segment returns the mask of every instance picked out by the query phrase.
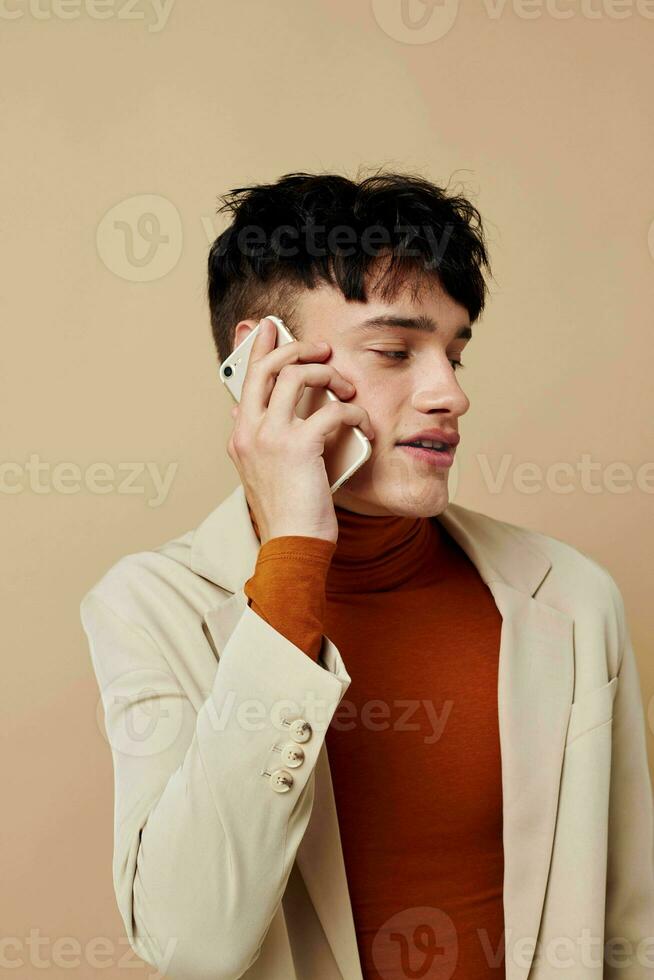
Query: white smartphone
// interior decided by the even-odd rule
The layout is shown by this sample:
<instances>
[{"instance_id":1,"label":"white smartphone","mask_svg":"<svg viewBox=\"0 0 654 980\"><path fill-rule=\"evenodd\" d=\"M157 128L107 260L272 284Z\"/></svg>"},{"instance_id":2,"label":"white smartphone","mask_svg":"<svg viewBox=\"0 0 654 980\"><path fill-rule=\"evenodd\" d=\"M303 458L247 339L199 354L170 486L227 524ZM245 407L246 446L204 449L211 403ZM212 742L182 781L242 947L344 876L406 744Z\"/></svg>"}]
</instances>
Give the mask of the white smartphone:
<instances>
[{"instance_id":1,"label":"white smartphone","mask_svg":"<svg viewBox=\"0 0 654 980\"><path fill-rule=\"evenodd\" d=\"M324 461L332 494L370 457L372 449L370 441L357 426L343 425L325 440ZM258 325L233 352L221 364L219 373L221 379L236 402L240 401L243 384L252 345L258 334ZM330 400L338 400L334 392L327 388L306 386L295 411L299 418L306 419ZM268 315L277 327L276 347L294 341L294 337L279 317Z\"/></svg>"}]
</instances>

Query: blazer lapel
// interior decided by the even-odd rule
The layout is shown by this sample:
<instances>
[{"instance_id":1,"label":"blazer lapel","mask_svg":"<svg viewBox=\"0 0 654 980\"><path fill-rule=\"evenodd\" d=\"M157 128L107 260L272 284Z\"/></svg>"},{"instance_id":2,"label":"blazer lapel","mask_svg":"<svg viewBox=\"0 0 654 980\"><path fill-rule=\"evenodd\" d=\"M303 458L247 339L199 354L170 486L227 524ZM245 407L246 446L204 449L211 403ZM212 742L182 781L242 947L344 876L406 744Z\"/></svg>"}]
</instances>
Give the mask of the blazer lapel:
<instances>
[{"instance_id":1,"label":"blazer lapel","mask_svg":"<svg viewBox=\"0 0 654 980\"><path fill-rule=\"evenodd\" d=\"M503 814L505 953L506 980L525 980L530 972L542 914L552 853L565 743L574 680L573 618L533 597L552 565L547 556L527 546L514 530L477 513L451 504L438 518L473 561L494 598L502 619L499 659L498 706L502 768Z\"/></svg>"},{"instance_id":2,"label":"blazer lapel","mask_svg":"<svg viewBox=\"0 0 654 980\"><path fill-rule=\"evenodd\" d=\"M452 503L436 518L467 554L491 592L502 617L499 657L498 706L502 767L504 873L505 967L507 980L527 980L540 925L552 852L566 731L573 688L573 619L533 597L552 565L547 555L527 545L513 526ZM326 746L322 746L316 765L314 806L307 830L297 853L297 863L340 971L347 980L362 979ZM252 527L242 484L238 486L198 527L192 541L191 568L232 594L205 616L219 642L225 643L248 602L242 587L254 571L260 544ZM321 658L330 670L341 660L337 647L326 637Z\"/></svg>"}]
</instances>

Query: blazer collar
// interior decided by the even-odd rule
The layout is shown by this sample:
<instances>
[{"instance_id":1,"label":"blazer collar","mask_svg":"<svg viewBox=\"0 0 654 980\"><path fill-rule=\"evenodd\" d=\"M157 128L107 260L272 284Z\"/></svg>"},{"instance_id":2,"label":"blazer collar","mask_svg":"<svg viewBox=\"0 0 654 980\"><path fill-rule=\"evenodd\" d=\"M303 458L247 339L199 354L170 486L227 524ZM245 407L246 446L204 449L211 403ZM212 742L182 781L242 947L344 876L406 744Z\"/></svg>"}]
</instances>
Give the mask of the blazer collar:
<instances>
[{"instance_id":1,"label":"blazer collar","mask_svg":"<svg viewBox=\"0 0 654 980\"><path fill-rule=\"evenodd\" d=\"M502 768L504 875L505 980L527 980L531 969L543 911L553 849L559 791L574 678L573 618L534 595L553 565L547 555L526 543L519 528L452 503L436 517L474 563L492 594L502 618L497 692ZM339 853L339 827L326 748L323 744L316 766L315 801L312 816L297 853L297 863L343 978L362 980L356 937L343 858ZM211 617L211 634L220 646L226 643L247 602L242 587L254 571L260 545L251 525L243 485L239 485L197 528L191 544L191 569L232 594L206 615ZM348 673L337 647L326 637L322 656L328 669Z\"/></svg>"},{"instance_id":2,"label":"blazer collar","mask_svg":"<svg viewBox=\"0 0 654 980\"><path fill-rule=\"evenodd\" d=\"M527 545L510 525L451 502L436 518L466 553L487 585L498 580L532 597L551 568L551 562L545 554ZM251 523L243 484L239 484L197 527L193 536L190 561L192 570L231 592L238 593L253 574L260 545Z\"/></svg>"}]
</instances>

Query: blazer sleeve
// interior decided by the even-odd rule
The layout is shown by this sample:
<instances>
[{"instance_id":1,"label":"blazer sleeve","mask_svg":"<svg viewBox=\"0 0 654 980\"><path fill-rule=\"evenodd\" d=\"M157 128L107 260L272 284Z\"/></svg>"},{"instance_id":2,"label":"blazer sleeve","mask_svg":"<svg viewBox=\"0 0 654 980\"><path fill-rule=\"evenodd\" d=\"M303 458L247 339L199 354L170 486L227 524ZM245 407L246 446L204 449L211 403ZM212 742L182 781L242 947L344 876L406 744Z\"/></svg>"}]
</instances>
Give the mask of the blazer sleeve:
<instances>
[{"instance_id":1,"label":"blazer sleeve","mask_svg":"<svg viewBox=\"0 0 654 980\"><path fill-rule=\"evenodd\" d=\"M611 944L607 948L605 977L609 980L643 980L654 976L654 811L652 786L648 765L645 722L637 664L625 616L624 603L617 586L612 582L616 606L620 645L619 679L614 704L612 730L612 752L608 836L605 938Z\"/></svg>"},{"instance_id":2,"label":"blazer sleeve","mask_svg":"<svg viewBox=\"0 0 654 980\"><path fill-rule=\"evenodd\" d=\"M114 769L114 833L113 878L117 902L130 944L141 958L175 980L236 980L254 963L279 905L312 810L316 763L329 723L351 680L338 656L333 671L311 659L247 605L221 652L211 692L197 711L147 630L125 618L92 590L81 601L81 617L101 695ZM279 718L305 719L310 725L303 764L291 770L292 788L279 794L260 770L285 768L281 756L271 751L272 744L287 745L293 738ZM211 612L204 618L211 633Z\"/></svg>"}]
</instances>

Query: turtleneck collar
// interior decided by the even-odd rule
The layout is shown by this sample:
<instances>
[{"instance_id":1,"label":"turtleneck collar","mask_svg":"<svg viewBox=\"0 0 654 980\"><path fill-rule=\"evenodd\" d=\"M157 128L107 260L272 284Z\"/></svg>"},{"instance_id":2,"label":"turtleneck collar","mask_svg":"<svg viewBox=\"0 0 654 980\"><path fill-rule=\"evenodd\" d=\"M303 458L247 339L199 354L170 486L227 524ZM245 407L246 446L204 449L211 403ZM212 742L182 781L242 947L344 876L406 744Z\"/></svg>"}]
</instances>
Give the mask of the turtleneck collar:
<instances>
[{"instance_id":1,"label":"turtleneck collar","mask_svg":"<svg viewBox=\"0 0 654 980\"><path fill-rule=\"evenodd\" d=\"M347 593L387 591L398 587L411 580L418 584L423 574L432 580L439 553L446 547L446 533L437 518L399 516L395 515L379 516L363 515L335 505L339 531L335 549L327 575L326 586L327 593ZM258 538L258 527L248 504L251 522Z\"/></svg>"}]
</instances>

